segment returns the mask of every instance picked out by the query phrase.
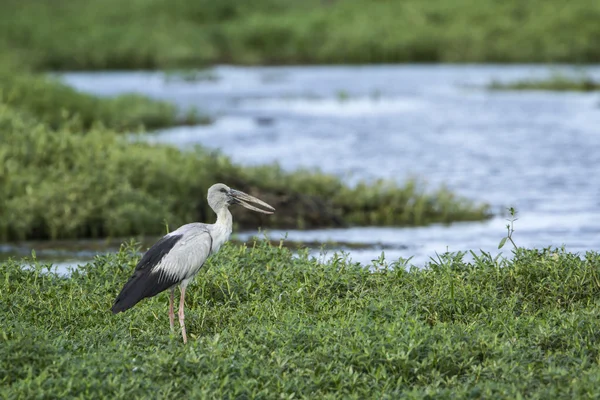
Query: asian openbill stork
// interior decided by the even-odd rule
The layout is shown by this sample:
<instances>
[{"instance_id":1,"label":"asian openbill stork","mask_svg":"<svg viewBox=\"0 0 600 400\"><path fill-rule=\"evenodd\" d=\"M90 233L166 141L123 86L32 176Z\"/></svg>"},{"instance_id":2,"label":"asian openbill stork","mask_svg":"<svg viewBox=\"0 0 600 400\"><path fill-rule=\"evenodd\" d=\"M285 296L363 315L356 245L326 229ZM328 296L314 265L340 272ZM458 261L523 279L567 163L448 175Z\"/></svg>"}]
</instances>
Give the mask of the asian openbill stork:
<instances>
[{"instance_id":1,"label":"asian openbill stork","mask_svg":"<svg viewBox=\"0 0 600 400\"><path fill-rule=\"evenodd\" d=\"M266 203L254 197L240 191L234 190L223 184L217 183L209 188L207 197L208 203L217 216L216 224L194 223L186 224L164 236L145 253L137 265L134 272L117 297L111 310L114 314L128 310L144 298L154 296L166 289L170 289L169 306L170 328L174 330L174 294L175 288L178 284L181 292L178 316L184 343L188 343L184 319L184 300L186 288L210 255L218 251L222 244L228 240L232 231L232 216L228 208L230 205L239 204L251 210L271 215L275 209ZM252 203L262 206L265 210L256 207L248 203Z\"/></svg>"}]
</instances>

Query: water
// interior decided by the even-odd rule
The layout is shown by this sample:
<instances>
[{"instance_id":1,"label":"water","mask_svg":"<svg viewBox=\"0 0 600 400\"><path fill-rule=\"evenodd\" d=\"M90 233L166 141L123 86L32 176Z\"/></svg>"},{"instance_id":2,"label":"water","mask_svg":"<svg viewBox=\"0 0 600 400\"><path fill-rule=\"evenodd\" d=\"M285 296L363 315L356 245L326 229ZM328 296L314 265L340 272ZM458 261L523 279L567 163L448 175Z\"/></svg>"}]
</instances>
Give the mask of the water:
<instances>
[{"instance_id":1,"label":"water","mask_svg":"<svg viewBox=\"0 0 600 400\"><path fill-rule=\"evenodd\" d=\"M196 107L217 117L212 126L182 127L164 130L148 136L149 141L174 144L184 149L193 144L219 149L238 163L253 165L276 162L286 169L315 168L338 175L352 185L359 180L422 178L432 189L443 183L459 194L479 202L490 202L495 212L512 205L520 211L514 236L517 244L530 247L565 246L569 251L583 252L600 248L600 186L596 177L600 166L600 95L592 93L492 92L481 88L493 79L504 81L546 77L552 72L544 66L491 66L412 65L408 66L310 67L219 67L214 70L218 80L191 82L167 78L159 72L72 73L63 75L64 80L79 89L101 95L112 95L132 91L171 101L184 108ZM363 228L305 231L269 231L271 238L287 237L292 240L325 240L372 243L372 249L349 250L352 260L367 263L379 257L383 249L388 260L413 256L412 263L420 265L438 252L482 249L496 255L498 242L506 232L504 216L486 222L412 228ZM600 67L588 67L585 72L600 79ZM574 71L566 66L555 70Z\"/></svg>"}]
</instances>

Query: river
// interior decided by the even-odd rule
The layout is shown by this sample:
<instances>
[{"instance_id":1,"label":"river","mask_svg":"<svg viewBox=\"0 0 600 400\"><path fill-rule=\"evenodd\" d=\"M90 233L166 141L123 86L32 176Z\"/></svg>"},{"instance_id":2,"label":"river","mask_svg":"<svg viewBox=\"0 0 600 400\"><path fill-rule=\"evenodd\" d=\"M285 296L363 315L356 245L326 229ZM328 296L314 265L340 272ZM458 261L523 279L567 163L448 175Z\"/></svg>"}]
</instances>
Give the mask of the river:
<instances>
[{"instance_id":1,"label":"river","mask_svg":"<svg viewBox=\"0 0 600 400\"><path fill-rule=\"evenodd\" d=\"M215 123L207 126L178 127L149 134L147 140L175 145L184 149L194 144L217 149L245 166L277 162L285 169L310 168L336 174L352 185L360 180L391 179L401 182L412 177L423 179L432 190L443 183L458 194L479 202L488 202L500 216L486 222L407 228L361 228L300 231L267 231L269 237L303 241L337 241L372 244L369 248L345 249L352 260L368 264L384 251L386 260L413 257L411 263L420 266L430 258L447 251L482 250L498 254L497 244L506 232L506 219L500 212L510 205L518 210L514 239L518 245L529 247L565 246L568 251L583 252L600 248L600 186L597 176L600 169L600 95L596 93L560 93L536 91L490 91L483 87L492 80L509 81L527 78L544 78L557 71L574 72L573 68L523 65L501 66L458 65L386 65L382 66L246 67L220 66L211 70L209 79L183 79L159 72L107 72L62 74L64 81L82 91L109 96L127 92L135 92L170 101L185 109L194 107L215 117ZM588 74L600 79L600 67L586 67ZM246 232L236 235L242 240L257 232ZM509 246L501 250L509 256Z\"/></svg>"}]
</instances>

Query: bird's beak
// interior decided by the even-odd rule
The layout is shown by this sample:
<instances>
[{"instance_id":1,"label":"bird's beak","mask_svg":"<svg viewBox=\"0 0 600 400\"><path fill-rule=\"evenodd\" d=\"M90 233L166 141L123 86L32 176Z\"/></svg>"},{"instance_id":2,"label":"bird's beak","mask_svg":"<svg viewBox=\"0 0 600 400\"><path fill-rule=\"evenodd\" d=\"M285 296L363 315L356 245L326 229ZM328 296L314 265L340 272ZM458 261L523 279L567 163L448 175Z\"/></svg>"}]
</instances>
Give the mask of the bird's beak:
<instances>
[{"instance_id":1,"label":"bird's beak","mask_svg":"<svg viewBox=\"0 0 600 400\"><path fill-rule=\"evenodd\" d=\"M243 192L231 189L229 193L234 202L241 205L246 208L255 211L267 214L272 214L275 210L272 206L259 199L249 195ZM248 203L254 203L263 207L268 210L261 209Z\"/></svg>"}]
</instances>

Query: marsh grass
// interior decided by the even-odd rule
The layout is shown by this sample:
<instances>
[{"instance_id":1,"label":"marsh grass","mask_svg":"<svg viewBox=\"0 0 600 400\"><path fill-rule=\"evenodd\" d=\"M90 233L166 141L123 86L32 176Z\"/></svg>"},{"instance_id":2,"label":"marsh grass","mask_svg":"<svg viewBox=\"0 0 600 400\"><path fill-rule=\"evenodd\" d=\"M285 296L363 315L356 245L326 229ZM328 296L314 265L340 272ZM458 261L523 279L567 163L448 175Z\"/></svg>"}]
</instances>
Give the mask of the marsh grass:
<instances>
[{"instance_id":1,"label":"marsh grass","mask_svg":"<svg viewBox=\"0 0 600 400\"><path fill-rule=\"evenodd\" d=\"M598 301L600 289L600 255L591 251L582 258L559 249L527 250L517 248L511 261L476 253L473 262L464 261L462 253L441 255L422 269L381 268L374 272L338 257L322 265L302 252L296 257L288 249L259 241L242 247L227 245L212 259L186 291L187 331L192 340L184 347L178 334L169 333L166 294L145 300L130 311L115 316L110 313L110 305L138 259L136 247L124 246L119 253L98 257L66 278L49 273L43 264L27 271L17 260L0 265L0 398L171 398L179 396L186 398L415 398L594 398L600 378L599 358L600 320Z\"/></svg>"},{"instance_id":2,"label":"marsh grass","mask_svg":"<svg viewBox=\"0 0 600 400\"><path fill-rule=\"evenodd\" d=\"M110 98L103 98L81 92L63 83L59 79L46 76L19 73L10 69L0 72L0 101L30 115L39 121L46 123L51 128L56 129L65 124L70 124L73 128L76 122L80 130L88 130L95 124L100 123L107 127L120 132L144 129L153 129L182 124L191 124L199 122L206 122L204 118L198 114L188 113L180 116L176 107L169 103L150 99L136 94L126 94Z\"/></svg>"},{"instance_id":3,"label":"marsh grass","mask_svg":"<svg viewBox=\"0 0 600 400\"><path fill-rule=\"evenodd\" d=\"M573 76L556 73L545 79L526 79L509 82L492 81L487 87L492 90L533 90L556 91L564 91L585 92L600 91L600 82L591 77L584 74Z\"/></svg>"},{"instance_id":4,"label":"marsh grass","mask_svg":"<svg viewBox=\"0 0 600 400\"><path fill-rule=\"evenodd\" d=\"M232 163L228 157L198 147L187 152L168 146L129 141L114 131L100 126L94 126L82 134L80 118L67 119L56 129L38 121L29 114L0 102L0 136L3 145L0 149L0 239L7 240L106 237L120 237L163 234L165 222L172 227L195 221L214 221L214 214L205 200L208 187L216 182L223 182L261 198L276 207L277 212L271 216L234 209L234 219L240 227L258 227L303 228L356 225L422 225L435 222L447 222L485 219L490 217L489 207L455 196L447 190L430 191L413 181L403 186L382 181L350 188L337 177L313 171L285 172L277 166L242 167Z\"/></svg>"},{"instance_id":5,"label":"marsh grass","mask_svg":"<svg viewBox=\"0 0 600 400\"><path fill-rule=\"evenodd\" d=\"M168 0L129 0L126 5L117 0L91 1L61 0L57 2L23 2L19 0L4 0L0 17L0 52L37 70L132 69L198 67L216 63L261 64L437 62L544 62L592 63L600 61L600 49L596 41L600 33L600 5L597 1L575 0L566 5L558 0L503 1L435 0L376 1L358 0L331 1L311 0L304 1L258 0L251 4L234 0L178 0L175 4Z\"/></svg>"}]
</instances>

